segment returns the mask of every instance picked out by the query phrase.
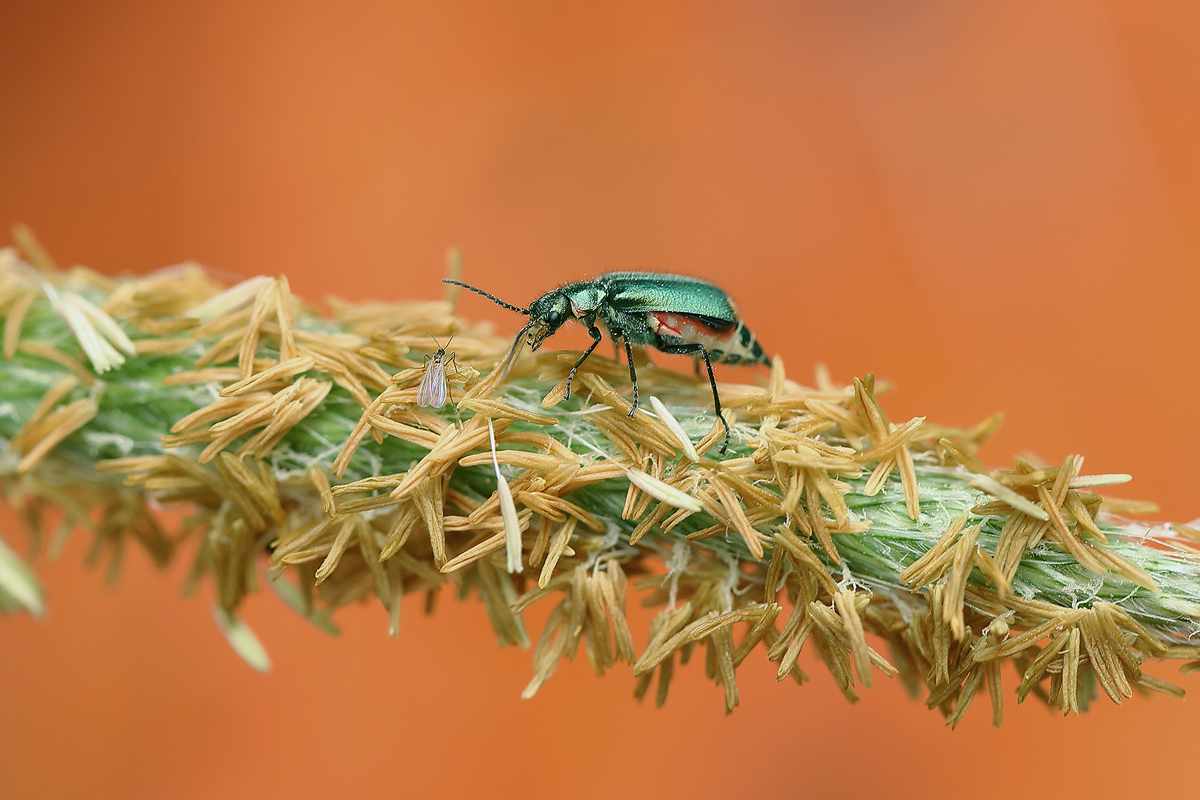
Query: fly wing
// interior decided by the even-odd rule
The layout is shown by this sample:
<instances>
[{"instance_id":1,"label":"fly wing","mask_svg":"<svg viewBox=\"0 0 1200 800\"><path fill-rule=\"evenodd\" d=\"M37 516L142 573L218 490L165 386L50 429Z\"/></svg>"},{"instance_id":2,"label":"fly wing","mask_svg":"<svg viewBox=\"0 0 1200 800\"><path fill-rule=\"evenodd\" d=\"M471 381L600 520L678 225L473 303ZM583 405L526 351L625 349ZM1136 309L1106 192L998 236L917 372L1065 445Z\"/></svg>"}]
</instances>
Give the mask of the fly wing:
<instances>
[{"instance_id":1,"label":"fly wing","mask_svg":"<svg viewBox=\"0 0 1200 800\"><path fill-rule=\"evenodd\" d=\"M417 401L419 406L439 408L446 404L448 389L444 365L441 359L432 359L427 366L418 389Z\"/></svg>"},{"instance_id":2,"label":"fly wing","mask_svg":"<svg viewBox=\"0 0 1200 800\"><path fill-rule=\"evenodd\" d=\"M727 294L714 284L688 276L654 273L622 272L603 275L596 279L607 288L607 300L616 310L630 313L656 311L667 311L691 317L718 332L737 323L738 314Z\"/></svg>"}]
</instances>

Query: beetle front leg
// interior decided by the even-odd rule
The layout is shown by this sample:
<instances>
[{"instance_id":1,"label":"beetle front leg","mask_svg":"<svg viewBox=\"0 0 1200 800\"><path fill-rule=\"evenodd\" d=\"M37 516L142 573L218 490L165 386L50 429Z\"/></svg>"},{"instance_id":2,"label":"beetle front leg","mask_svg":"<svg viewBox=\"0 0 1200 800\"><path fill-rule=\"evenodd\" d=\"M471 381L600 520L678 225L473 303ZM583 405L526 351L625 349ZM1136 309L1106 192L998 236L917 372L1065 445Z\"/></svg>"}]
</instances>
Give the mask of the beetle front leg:
<instances>
[{"instance_id":1,"label":"beetle front leg","mask_svg":"<svg viewBox=\"0 0 1200 800\"><path fill-rule=\"evenodd\" d=\"M630 376L633 389L633 406L628 414L629 418L633 418L638 407L639 397L639 391L631 344L627 338L624 338L624 346L628 362Z\"/></svg>"},{"instance_id":2,"label":"beetle front leg","mask_svg":"<svg viewBox=\"0 0 1200 800\"><path fill-rule=\"evenodd\" d=\"M725 437L720 451L723 455L726 451L730 436L730 429L723 416L717 387L708 352L704 345L699 343L676 344L658 344L658 348L664 352L672 354L687 354L692 355L699 353L703 358L707 371L713 393L715 410L717 417L721 422L725 430Z\"/></svg>"},{"instance_id":3,"label":"beetle front leg","mask_svg":"<svg viewBox=\"0 0 1200 800\"><path fill-rule=\"evenodd\" d=\"M569 399L571 395L571 385L574 377L577 371L599 344L603 337L598 328L593 324L588 330L594 341L574 364L567 378L565 394L563 399Z\"/></svg>"}]
</instances>

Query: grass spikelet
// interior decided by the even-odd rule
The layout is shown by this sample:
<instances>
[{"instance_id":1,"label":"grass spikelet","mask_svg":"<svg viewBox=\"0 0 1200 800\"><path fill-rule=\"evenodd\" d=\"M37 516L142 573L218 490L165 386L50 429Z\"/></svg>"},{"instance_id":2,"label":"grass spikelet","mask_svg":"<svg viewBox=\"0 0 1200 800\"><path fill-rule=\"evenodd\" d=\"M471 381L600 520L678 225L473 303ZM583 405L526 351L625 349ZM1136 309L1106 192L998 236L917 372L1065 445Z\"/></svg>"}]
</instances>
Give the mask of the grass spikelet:
<instances>
[{"instance_id":1,"label":"grass spikelet","mask_svg":"<svg viewBox=\"0 0 1200 800\"><path fill-rule=\"evenodd\" d=\"M253 631L240 619L230 614L219 605L213 605L213 614L219 628L234 651L245 663L255 670L262 673L270 671L271 667L270 659L265 649Z\"/></svg>"},{"instance_id":2,"label":"grass spikelet","mask_svg":"<svg viewBox=\"0 0 1200 800\"><path fill-rule=\"evenodd\" d=\"M968 483L971 487L987 493L1008 504L1014 509L1037 519L1045 521L1049 521L1049 515L1047 511L989 476L981 475L975 477Z\"/></svg>"},{"instance_id":3,"label":"grass spikelet","mask_svg":"<svg viewBox=\"0 0 1200 800\"><path fill-rule=\"evenodd\" d=\"M696 498L663 481L635 468L627 467L609 456L598 448L585 441L576 439L587 448L595 452L621 469L633 485L659 500L678 509L695 512L703 511L703 507Z\"/></svg>"},{"instance_id":4,"label":"grass spikelet","mask_svg":"<svg viewBox=\"0 0 1200 800\"><path fill-rule=\"evenodd\" d=\"M4 541L0 538L0 609L12 611L16 604L36 615L41 615L45 609L42 588L33 570L18 557Z\"/></svg>"},{"instance_id":5,"label":"grass spikelet","mask_svg":"<svg viewBox=\"0 0 1200 800\"><path fill-rule=\"evenodd\" d=\"M125 362L125 354L137 355L136 347L114 320L79 294L69 291L59 292L47 283L45 289L52 306L69 327L80 347L89 359L95 372L101 374L120 366Z\"/></svg>"},{"instance_id":6,"label":"grass spikelet","mask_svg":"<svg viewBox=\"0 0 1200 800\"><path fill-rule=\"evenodd\" d=\"M674 435L676 441L681 447L683 452L691 462L699 462L699 456L689 436L667 407L658 397L652 395L649 399L654 412Z\"/></svg>"},{"instance_id":7,"label":"grass spikelet","mask_svg":"<svg viewBox=\"0 0 1200 800\"><path fill-rule=\"evenodd\" d=\"M522 536L515 505L509 484L501 472L497 458L494 426L489 419L488 426L493 464L496 478L499 503L504 526L504 539L506 555L506 568L509 573L519 573L523 571L522 558Z\"/></svg>"}]
</instances>

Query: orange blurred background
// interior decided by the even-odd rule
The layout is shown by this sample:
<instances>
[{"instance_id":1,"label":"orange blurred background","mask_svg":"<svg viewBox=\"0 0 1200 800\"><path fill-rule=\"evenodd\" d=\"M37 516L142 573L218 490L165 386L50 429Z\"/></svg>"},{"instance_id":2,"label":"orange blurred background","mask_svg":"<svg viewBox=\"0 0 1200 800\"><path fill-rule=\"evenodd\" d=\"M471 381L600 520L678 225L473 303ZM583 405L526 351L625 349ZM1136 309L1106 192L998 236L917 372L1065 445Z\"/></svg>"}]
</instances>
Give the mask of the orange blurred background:
<instances>
[{"instance_id":1,"label":"orange blurred background","mask_svg":"<svg viewBox=\"0 0 1200 800\"><path fill-rule=\"evenodd\" d=\"M970 425L999 409L1009 417L982 456L1000 466L1028 449L1053 462L1080 451L1090 472L1133 472L1126 495L1160 502L1164 520L1197 518L1197 315L1200 281L1200 5L1193 2L895 3L418 3L209 2L8 2L0 6L0 225L27 221L61 264L83 263L108 273L143 272L191 258L232 274L286 273L298 295L391 299L439 296L445 247L463 247L467 279L522 304L559 282L617 268L691 273L727 287L762 342L803 381L820 360L843 382L872 370L897 386L883 401L892 416ZM620 797L837 795L995 797L1195 791L1196 700L1135 699L1119 709L1103 699L1078 720L1015 704L1015 673L1006 673L1006 725L993 731L984 696L956 732L890 681L846 705L822 667L802 658L812 684L776 684L764 658L749 658L738 676L743 705L729 718L698 664L681 670L664 710L634 703L628 667L599 680L583 661L564 665L532 701L520 701L531 654L497 648L481 605L444 597L432 619L406 601L400 641L387 639L385 612L374 603L340 614L343 636L330 639L263 594L245 609L276 667L256 675L231 653L210 617L210 596L180 598L186 563L160 575L134 552L115 588L81 565L88 544L80 534L59 562L38 565L48 589L48 615L0 619L0 797L199 798L358 796ZM479 298L464 298L463 311L514 332L519 320ZM1200 693L1200 682L1153 665L1150 671ZM18 525L4 512L4 537L23 546ZM723 368L723 380L754 380L758 372Z\"/></svg>"}]
</instances>

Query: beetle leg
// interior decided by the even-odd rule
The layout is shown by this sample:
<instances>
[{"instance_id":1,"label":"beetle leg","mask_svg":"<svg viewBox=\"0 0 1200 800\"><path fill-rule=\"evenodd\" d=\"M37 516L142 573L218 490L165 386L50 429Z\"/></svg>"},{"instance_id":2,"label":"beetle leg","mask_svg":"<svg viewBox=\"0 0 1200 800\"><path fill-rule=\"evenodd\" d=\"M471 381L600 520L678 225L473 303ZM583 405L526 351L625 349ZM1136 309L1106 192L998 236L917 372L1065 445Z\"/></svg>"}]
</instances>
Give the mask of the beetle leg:
<instances>
[{"instance_id":1,"label":"beetle leg","mask_svg":"<svg viewBox=\"0 0 1200 800\"><path fill-rule=\"evenodd\" d=\"M633 406L627 416L633 417L638 407L638 403L639 391L631 344L627 338L623 340L628 362L630 376L633 389Z\"/></svg>"},{"instance_id":2,"label":"beetle leg","mask_svg":"<svg viewBox=\"0 0 1200 800\"><path fill-rule=\"evenodd\" d=\"M707 371L713 393L715 410L717 416L725 429L725 437L720 451L723 455L726 451L730 436L730 429L722 414L719 395L708 351L702 343L670 344L663 343L657 347L664 352L671 354L694 354L699 353L703 358Z\"/></svg>"},{"instance_id":3,"label":"beetle leg","mask_svg":"<svg viewBox=\"0 0 1200 800\"><path fill-rule=\"evenodd\" d=\"M566 388L564 399L569 399L571 395L571 384L576 373L579 368L595 349L603 338L602 334L594 324L588 330L594 341L574 364L568 376L566 384Z\"/></svg>"}]
</instances>

